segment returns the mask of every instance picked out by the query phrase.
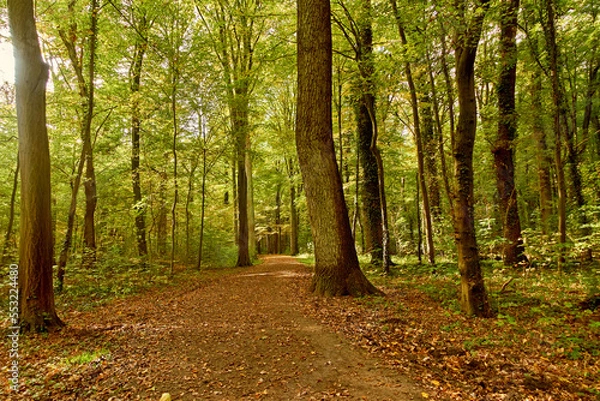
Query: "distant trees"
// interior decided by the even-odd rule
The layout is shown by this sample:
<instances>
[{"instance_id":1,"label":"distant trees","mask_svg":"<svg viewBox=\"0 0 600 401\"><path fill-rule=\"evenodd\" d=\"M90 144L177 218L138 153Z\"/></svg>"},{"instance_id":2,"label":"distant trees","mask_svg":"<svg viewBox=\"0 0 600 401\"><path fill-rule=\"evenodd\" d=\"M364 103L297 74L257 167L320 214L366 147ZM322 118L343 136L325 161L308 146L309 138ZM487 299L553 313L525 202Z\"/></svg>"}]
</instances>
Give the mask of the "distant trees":
<instances>
[{"instance_id":1,"label":"distant trees","mask_svg":"<svg viewBox=\"0 0 600 401\"><path fill-rule=\"evenodd\" d=\"M460 262L464 310L470 314L489 315L480 260L501 257L507 265L530 262L565 266L575 257L595 258L598 241L600 180L596 175L600 154L598 10L593 1L522 0L400 3L391 0L382 8L367 0L334 1L332 22L308 15L308 8L329 12L323 3L301 0L298 23L315 24L313 33L300 24L303 45L296 49L295 1L184 0L172 6L159 1L108 0L42 1L44 13L39 16L52 83L47 110L54 220L51 229L56 242L57 288L68 290L68 265L99 265L123 263L150 271L176 270L185 266L251 265L257 243L261 251L298 253L317 252L316 291L333 294L373 291L358 269L357 250L376 262L391 262L384 252L408 257L425 255L430 263L446 259ZM0 196L5 212L0 214L6 260L24 240L9 235L18 228L18 184L15 180L13 107L9 99L2 107L0 156L14 162L0 165ZM322 75L333 61L313 45L332 47L335 75ZM335 131L331 119L332 92L322 90L335 78ZM87 200L76 202L82 186ZM338 277L353 277L349 287Z\"/></svg>"}]
</instances>

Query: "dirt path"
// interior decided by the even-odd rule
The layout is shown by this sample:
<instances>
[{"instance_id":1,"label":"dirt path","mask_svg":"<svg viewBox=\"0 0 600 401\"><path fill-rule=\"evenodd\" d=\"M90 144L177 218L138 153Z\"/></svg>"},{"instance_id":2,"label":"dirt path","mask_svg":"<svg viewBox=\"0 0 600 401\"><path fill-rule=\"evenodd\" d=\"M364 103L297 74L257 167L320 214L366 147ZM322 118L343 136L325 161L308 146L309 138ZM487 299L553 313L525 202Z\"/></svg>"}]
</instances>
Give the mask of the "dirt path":
<instances>
[{"instance_id":1,"label":"dirt path","mask_svg":"<svg viewBox=\"0 0 600 401\"><path fill-rule=\"evenodd\" d=\"M191 290L149 294L121 303L113 304L95 311L98 315L96 326L84 328L71 327L64 335L72 342L81 341L89 347L97 347L90 338L110 343L111 354L99 359L77 375L55 377L45 380L70 383L58 399L56 393L46 399L77 400L158 400L163 392L169 392L175 400L326 400L336 398L351 400L421 400L421 392L408 380L395 371L379 365L362 350L352 347L348 342L302 313L304 297L300 297L309 279L307 268L290 257L271 256L265 258L264 263L236 275L221 278Z\"/></svg>"}]
</instances>

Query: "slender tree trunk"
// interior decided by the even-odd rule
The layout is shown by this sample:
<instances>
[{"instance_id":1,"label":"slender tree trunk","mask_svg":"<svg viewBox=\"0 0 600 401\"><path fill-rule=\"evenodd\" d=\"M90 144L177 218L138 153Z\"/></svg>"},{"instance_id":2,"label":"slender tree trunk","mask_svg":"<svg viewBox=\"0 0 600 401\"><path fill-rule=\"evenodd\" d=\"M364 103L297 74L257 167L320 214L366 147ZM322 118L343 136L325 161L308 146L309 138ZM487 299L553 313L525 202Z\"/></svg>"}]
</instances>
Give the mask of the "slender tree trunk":
<instances>
[{"instance_id":1,"label":"slender tree trunk","mask_svg":"<svg viewBox=\"0 0 600 401\"><path fill-rule=\"evenodd\" d=\"M85 162L85 152L82 147L81 155L78 162L77 169L71 183L71 196L69 209L67 219L67 225L65 233L65 237L62 244L57 267L57 291L60 292L63 290L65 271L68 260L69 252L71 248L75 221L77 208L77 199Z\"/></svg>"},{"instance_id":2,"label":"slender tree trunk","mask_svg":"<svg viewBox=\"0 0 600 401\"><path fill-rule=\"evenodd\" d=\"M5 235L2 253L2 264L6 265L8 261L13 249L15 245L13 239L13 229L15 214L15 210L16 198L18 187L19 182L20 164L18 154L17 159L15 171L13 178L13 182L10 201L9 210L9 218Z\"/></svg>"},{"instance_id":3,"label":"slender tree trunk","mask_svg":"<svg viewBox=\"0 0 600 401\"><path fill-rule=\"evenodd\" d=\"M69 58L77 78L79 93L82 102L83 118L81 125L81 136L84 162L83 169L83 183L86 202L84 218L84 245L82 261L82 265L89 268L94 266L96 258L95 213L97 201L95 171L93 163L92 124L94 114L95 64L97 41L97 28L99 7L96 0L91 0L90 7L90 25L87 38L89 42L87 50L88 54L87 72L83 62L83 49L78 50L76 41L78 37L77 26L74 22L67 33L63 29L59 30L60 37L68 52ZM75 3L69 3L69 11L72 15L75 12L73 8ZM73 187L78 191L79 185Z\"/></svg>"},{"instance_id":4,"label":"slender tree trunk","mask_svg":"<svg viewBox=\"0 0 600 401\"><path fill-rule=\"evenodd\" d=\"M441 216L441 206L438 171L436 160L438 156L438 149L439 142L434 127L432 108L432 99L426 91L422 96L420 104L420 115L422 123L421 138L422 136L422 145L424 156L424 168L426 184L428 191L430 210L434 221L438 221Z\"/></svg>"},{"instance_id":5,"label":"slender tree trunk","mask_svg":"<svg viewBox=\"0 0 600 401\"><path fill-rule=\"evenodd\" d=\"M428 54L427 53L428 65L428 71L431 89L433 108L435 119L435 123L437 131L438 147L438 153L440 158L441 174L445 192L449 202L452 221L454 221L454 206L453 195L450 187L450 183L448 175L448 171L444 146L444 138L442 124L442 120L440 115L436 84L435 83L432 64Z\"/></svg>"},{"instance_id":6,"label":"slender tree trunk","mask_svg":"<svg viewBox=\"0 0 600 401\"><path fill-rule=\"evenodd\" d=\"M290 206L290 237L289 235L290 243L290 255L294 256L299 253L299 243L298 239L299 235L299 219L296 201L297 197L297 190L295 182L296 170L293 160L286 158L286 166L289 184Z\"/></svg>"},{"instance_id":7,"label":"slender tree trunk","mask_svg":"<svg viewBox=\"0 0 600 401\"><path fill-rule=\"evenodd\" d=\"M173 129L172 145L173 165L173 178L174 192L173 201L171 209L171 241L170 264L170 274L174 275L175 256L177 243L176 238L177 219L178 191L178 162L177 143L179 134L179 130L177 108L177 87L179 76L178 78L177 66L173 65L171 106Z\"/></svg>"},{"instance_id":8,"label":"slender tree trunk","mask_svg":"<svg viewBox=\"0 0 600 401\"><path fill-rule=\"evenodd\" d=\"M276 254L282 254L282 236L281 223L282 225L281 216L281 208L282 204L281 199L281 184L279 183L276 188L275 207L275 221L277 237L276 242Z\"/></svg>"},{"instance_id":9,"label":"slender tree trunk","mask_svg":"<svg viewBox=\"0 0 600 401\"><path fill-rule=\"evenodd\" d=\"M483 0L478 3L481 9L471 20L466 28L458 29L455 54L456 60L456 83L458 91L459 109L459 117L456 134L454 150L456 199L455 206L455 236L458 253L458 263L461 276L461 306L464 313L483 317L492 316L480 264L480 259L475 232L473 178L473 153L475 140L477 119L477 108L475 96L474 68L478 43L480 38L485 12L489 4L487 0Z\"/></svg>"},{"instance_id":10,"label":"slender tree trunk","mask_svg":"<svg viewBox=\"0 0 600 401\"><path fill-rule=\"evenodd\" d=\"M131 126L132 153L131 157L132 175L132 184L134 199L133 203L134 207L136 235L138 254L141 258L145 258L148 253L148 248L146 238L146 221L145 223L146 209L143 200L141 187L140 166L140 137L141 121L139 101L141 82L141 77L147 42L144 37L139 37L136 41L132 63L129 70L131 97L132 97ZM144 16L139 28L144 35L147 29L145 17Z\"/></svg>"},{"instance_id":11,"label":"slender tree trunk","mask_svg":"<svg viewBox=\"0 0 600 401\"><path fill-rule=\"evenodd\" d=\"M420 127L419 110L416 87L413 77L410 63L407 61L405 64L405 71L410 90L414 126L415 142L417 151L418 173L418 180L420 187L424 213L426 234L428 260L430 264L435 264L435 250L433 240L433 231L431 211L429 200L429 194L425 177L423 142ZM403 47L408 45L402 21L397 9L396 0L391 0L392 7L396 20L399 33Z\"/></svg>"},{"instance_id":12,"label":"slender tree trunk","mask_svg":"<svg viewBox=\"0 0 600 401\"><path fill-rule=\"evenodd\" d=\"M53 258L53 245L51 200L50 159L48 138L46 124L46 87L48 76L48 67L42 59L35 23L33 4L31 0L8 0L7 7L16 66L15 77L21 187L21 198L18 283L19 321L11 321L13 326L19 323L23 331L43 331L64 326L56 312L54 297L52 272Z\"/></svg>"},{"instance_id":13,"label":"slender tree trunk","mask_svg":"<svg viewBox=\"0 0 600 401\"><path fill-rule=\"evenodd\" d=\"M497 136L492 150L496 175L496 181L499 198L500 214L502 218L503 234L505 241L503 248L503 260L505 265L513 266L520 262L527 262L521 235L521 226L518 208L515 180L514 152L515 140L517 132L517 117L515 107L515 92L517 73L517 47L516 43L517 21L519 6L519 0L505 0L500 21L500 57L501 61L497 91L499 120Z\"/></svg>"},{"instance_id":14,"label":"slender tree trunk","mask_svg":"<svg viewBox=\"0 0 600 401\"><path fill-rule=\"evenodd\" d=\"M553 0L545 0L546 16L546 20L543 24L546 40L546 44L549 60L552 91L552 97L554 109L553 112L554 117L553 124L555 136L555 148L554 153L557 178L558 206L558 228L559 234L558 267L561 270L564 263L564 250L562 249L565 245L567 240L566 211L566 186L562 156L562 128L560 120L563 103L563 96L560 85L559 78L558 50L556 42L555 16L554 9L555 5Z\"/></svg>"},{"instance_id":15,"label":"slender tree trunk","mask_svg":"<svg viewBox=\"0 0 600 401\"><path fill-rule=\"evenodd\" d=\"M247 197L248 205L248 244L250 257L251 259L255 257L257 252L256 247L257 241L256 237L255 220L253 175L253 167L251 151L251 143L250 138L248 135L246 144L245 161L245 166L247 181L247 187L248 193Z\"/></svg>"},{"instance_id":16,"label":"slender tree trunk","mask_svg":"<svg viewBox=\"0 0 600 401\"><path fill-rule=\"evenodd\" d=\"M333 296L346 295L362 295L379 291L368 281L360 269L349 222L347 209L343 193L341 176L338 170L333 140L331 104L332 96L332 61L331 14L329 0L298 0L298 104L296 120L296 139L298 156L306 193L308 210L315 248L315 273L312 284L312 290L318 294Z\"/></svg>"},{"instance_id":17,"label":"slender tree trunk","mask_svg":"<svg viewBox=\"0 0 600 401\"><path fill-rule=\"evenodd\" d=\"M537 152L536 156L539 185L540 219L542 235L548 235L551 231L550 223L552 214L552 206L553 200L550 167L552 164L552 160L548 152L548 147L546 137L546 129L541 118L533 118L533 134L536 142ZM533 78L534 83L531 90L532 96L533 116L543 116L543 111L541 95L542 89L540 72L537 72Z\"/></svg>"},{"instance_id":18,"label":"slender tree trunk","mask_svg":"<svg viewBox=\"0 0 600 401\"><path fill-rule=\"evenodd\" d=\"M199 243L198 254L197 269L200 270L202 266L203 258L204 233L205 229L205 220L206 198L206 187L207 165L207 158L206 139L205 136L203 140L202 157L202 165L201 192L201 209L200 224Z\"/></svg>"},{"instance_id":19,"label":"slender tree trunk","mask_svg":"<svg viewBox=\"0 0 600 401\"><path fill-rule=\"evenodd\" d=\"M86 200L86 204L84 218L84 246L82 263L86 268L91 268L95 265L96 259L96 243L95 220L95 214L97 203L97 194L92 141L92 122L94 115L95 69L95 65L97 42L97 27L99 7L96 0L91 0L91 10L89 38L89 54L87 104L85 110L83 134L83 144L85 151L86 164L85 169L84 191Z\"/></svg>"},{"instance_id":20,"label":"slender tree trunk","mask_svg":"<svg viewBox=\"0 0 600 401\"><path fill-rule=\"evenodd\" d=\"M193 202L194 198L193 194L194 192L194 184L195 174L198 164L197 158L196 160L194 160L189 172L188 181L187 191L185 205L185 212L186 218L185 222L186 242L186 251L185 256L186 264L191 262L190 241L191 243L191 230L192 214L190 208Z\"/></svg>"},{"instance_id":21,"label":"slender tree trunk","mask_svg":"<svg viewBox=\"0 0 600 401\"><path fill-rule=\"evenodd\" d=\"M167 227L167 206L166 191L168 176L164 170L159 173L159 179L160 179L158 191L158 198L159 206L157 216L157 250L160 257L162 258L166 255Z\"/></svg>"}]
</instances>

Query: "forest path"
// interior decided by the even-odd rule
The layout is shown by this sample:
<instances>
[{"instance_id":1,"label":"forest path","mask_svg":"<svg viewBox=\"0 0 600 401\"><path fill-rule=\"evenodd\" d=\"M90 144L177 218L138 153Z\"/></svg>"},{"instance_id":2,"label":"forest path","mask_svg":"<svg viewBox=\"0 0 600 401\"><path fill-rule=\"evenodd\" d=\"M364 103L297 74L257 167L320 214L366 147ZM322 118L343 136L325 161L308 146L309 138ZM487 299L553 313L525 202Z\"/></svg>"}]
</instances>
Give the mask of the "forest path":
<instances>
[{"instance_id":1,"label":"forest path","mask_svg":"<svg viewBox=\"0 0 600 401\"><path fill-rule=\"evenodd\" d=\"M237 275L225 277L190 292L149 300L144 309L130 315L132 332L113 357L117 366L112 375L122 387L117 399L158 399L163 392L168 392L177 400L323 400L337 398L352 400L420 400L420 392L406 379L393 370L380 366L362 350L352 347L348 342L303 314L302 298L297 295L305 288L310 276L308 268L289 256L266 256L263 263Z\"/></svg>"},{"instance_id":2,"label":"forest path","mask_svg":"<svg viewBox=\"0 0 600 401\"><path fill-rule=\"evenodd\" d=\"M309 269L291 257L267 255L261 264L235 274L179 288L151 292L113 303L71 319L70 325L60 336L63 344L91 351L109 343L110 354L88 364L79 372L46 374L46 389L52 382L63 383L64 388L55 387L37 399L68 400L159 400L162 393L169 392L174 400L327 400L337 398L348 400L421 400L421 392L404 376L388 367L380 366L378 361L303 313L305 303L311 299L305 292L310 278Z\"/></svg>"}]
</instances>

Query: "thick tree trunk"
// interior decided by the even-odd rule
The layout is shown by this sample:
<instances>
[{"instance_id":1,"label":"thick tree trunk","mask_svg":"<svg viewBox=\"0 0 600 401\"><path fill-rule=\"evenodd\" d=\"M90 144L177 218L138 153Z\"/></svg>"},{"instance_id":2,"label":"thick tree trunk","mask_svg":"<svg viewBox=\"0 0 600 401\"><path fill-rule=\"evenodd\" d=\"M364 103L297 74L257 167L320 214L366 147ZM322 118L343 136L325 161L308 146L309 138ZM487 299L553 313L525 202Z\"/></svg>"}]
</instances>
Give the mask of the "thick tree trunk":
<instances>
[{"instance_id":1,"label":"thick tree trunk","mask_svg":"<svg viewBox=\"0 0 600 401\"><path fill-rule=\"evenodd\" d=\"M52 224L49 145L46 124L46 85L48 77L48 66L43 62L38 40L32 0L8 0L7 6L16 66L15 78L20 162L21 172L20 256L18 281L19 323L24 331L41 331L64 326L55 309L52 272L53 258L53 241Z\"/></svg>"},{"instance_id":2,"label":"thick tree trunk","mask_svg":"<svg viewBox=\"0 0 600 401\"><path fill-rule=\"evenodd\" d=\"M331 105L332 95L332 59L331 16L329 0L298 0L298 104L296 122L296 142L300 166L304 182L309 216L315 249L315 273L312 284L312 290L318 294L331 296L371 294L379 292L366 278L360 269L350 227L340 174L337 167L333 138Z\"/></svg>"},{"instance_id":3,"label":"thick tree trunk","mask_svg":"<svg viewBox=\"0 0 600 401\"><path fill-rule=\"evenodd\" d=\"M236 92L236 100L232 111L233 115L233 122L234 136L236 139L236 152L238 181L237 182L238 228L238 259L236 265L240 267L248 266L252 265L250 254L249 233L248 187L248 182L246 165L247 140L249 123L248 118L248 94L247 81L238 82L238 86Z\"/></svg>"},{"instance_id":4,"label":"thick tree trunk","mask_svg":"<svg viewBox=\"0 0 600 401\"><path fill-rule=\"evenodd\" d=\"M371 18L371 0L362 0L363 9L362 18L358 21L359 29L357 37L356 56L361 76L360 85L356 86L358 102L355 109L358 138L359 157L363 174L363 178L360 192L363 218L364 239L366 247L365 251L371 253L371 264L381 264L383 260L383 225L381 207L380 186L377 157L372 148L374 129L370 111L370 107L375 108L375 94L372 27Z\"/></svg>"},{"instance_id":5,"label":"thick tree trunk","mask_svg":"<svg viewBox=\"0 0 600 401\"><path fill-rule=\"evenodd\" d=\"M371 263L376 264L381 264L383 257L383 238L379 189L379 184L377 170L377 161L374 155L371 151L371 145L373 134L373 129L367 106L367 102L374 101L372 94L364 94L356 107L357 125L359 144L360 160L363 176L360 187L361 205L363 217L364 240L366 249L364 251L371 253Z\"/></svg>"},{"instance_id":6,"label":"thick tree trunk","mask_svg":"<svg viewBox=\"0 0 600 401\"><path fill-rule=\"evenodd\" d=\"M475 234L473 178L473 153L475 140L477 119L477 108L475 96L474 67L477 49L486 9L488 5L487 0L482 0L479 4L483 10L477 13L468 24L468 27L457 32L457 38L455 55L456 59L456 81L459 104L459 116L454 147L453 151L455 164L455 237L458 254L458 262L461 278L461 306L464 314L485 317L492 316L480 264L480 258Z\"/></svg>"},{"instance_id":7,"label":"thick tree trunk","mask_svg":"<svg viewBox=\"0 0 600 401\"><path fill-rule=\"evenodd\" d=\"M517 119L515 107L515 92L517 72L517 51L516 42L517 18L519 7L519 0L506 0L500 20L500 57L501 61L497 91L499 120L497 136L492 150L496 175L496 181L499 198L499 206L505 242L503 249L503 260L505 265L513 266L520 262L527 262L521 235L521 225L518 211L517 194L515 183L514 148L517 131Z\"/></svg>"}]
</instances>

